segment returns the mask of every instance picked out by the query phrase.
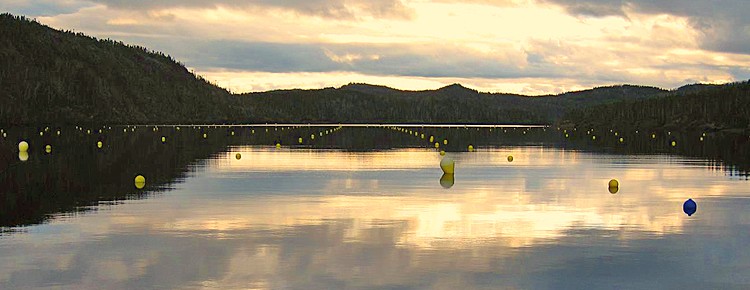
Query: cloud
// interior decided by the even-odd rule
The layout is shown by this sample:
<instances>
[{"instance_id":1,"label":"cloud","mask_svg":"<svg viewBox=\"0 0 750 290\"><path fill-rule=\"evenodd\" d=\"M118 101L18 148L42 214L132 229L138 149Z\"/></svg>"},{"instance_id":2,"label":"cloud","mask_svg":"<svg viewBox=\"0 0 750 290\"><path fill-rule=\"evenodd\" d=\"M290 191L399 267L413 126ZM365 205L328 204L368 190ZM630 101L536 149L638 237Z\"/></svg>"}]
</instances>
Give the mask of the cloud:
<instances>
[{"instance_id":1,"label":"cloud","mask_svg":"<svg viewBox=\"0 0 750 290\"><path fill-rule=\"evenodd\" d=\"M543 0L542 1L559 5L573 15L602 17L607 16L625 16L631 13L638 13L655 15L662 14L667 14L675 16L686 17L690 20L691 27L701 32L701 47L709 50L736 53L750 53L750 19L747 15L747 11L750 11L750 1L740 0L694 1L685 1L671 0L661 1L639 0Z\"/></svg>"},{"instance_id":2,"label":"cloud","mask_svg":"<svg viewBox=\"0 0 750 290\"><path fill-rule=\"evenodd\" d=\"M31 17L42 16L53 16L63 14L68 14L76 12L83 8L92 6L92 3L87 1L71 0L17 0L15 1L0 1L0 11L6 11Z\"/></svg>"},{"instance_id":3,"label":"cloud","mask_svg":"<svg viewBox=\"0 0 750 290\"><path fill-rule=\"evenodd\" d=\"M291 11L299 14L338 19L351 19L363 17L388 18L398 18L405 19L410 18L413 12L399 0L295 0L285 1L263 0L242 1L238 0L215 0L211 1L201 0L170 0L162 1L140 0L92 0L95 2L100 3L112 8L132 10L149 10L175 8L199 8L214 9L219 7L241 9L277 9Z\"/></svg>"}]
</instances>

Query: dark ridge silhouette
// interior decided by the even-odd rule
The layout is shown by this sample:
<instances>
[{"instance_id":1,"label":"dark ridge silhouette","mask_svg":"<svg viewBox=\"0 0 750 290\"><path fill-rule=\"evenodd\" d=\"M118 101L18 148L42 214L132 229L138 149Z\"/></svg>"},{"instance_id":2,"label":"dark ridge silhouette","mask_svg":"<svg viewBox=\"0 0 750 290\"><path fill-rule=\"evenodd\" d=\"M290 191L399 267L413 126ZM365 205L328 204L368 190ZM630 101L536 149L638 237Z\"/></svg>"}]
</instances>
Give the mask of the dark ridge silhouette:
<instances>
[{"instance_id":1,"label":"dark ridge silhouette","mask_svg":"<svg viewBox=\"0 0 750 290\"><path fill-rule=\"evenodd\" d=\"M237 98L226 91L191 73L181 64L165 54L113 40L92 38L79 33L55 30L24 17L2 14L0 20L0 109L0 123L13 124L66 123L155 123L192 122L221 122L241 118L245 112L237 105Z\"/></svg>"},{"instance_id":2,"label":"dark ridge silhouette","mask_svg":"<svg viewBox=\"0 0 750 290\"><path fill-rule=\"evenodd\" d=\"M715 131L722 130L728 130L741 131L750 130L750 82L746 81L720 85L693 85L682 87L674 91L656 98L631 100L595 106L571 111L562 121L563 126L573 126L583 128L615 128L621 130L655 129L664 130L678 130L689 129Z\"/></svg>"}]
</instances>

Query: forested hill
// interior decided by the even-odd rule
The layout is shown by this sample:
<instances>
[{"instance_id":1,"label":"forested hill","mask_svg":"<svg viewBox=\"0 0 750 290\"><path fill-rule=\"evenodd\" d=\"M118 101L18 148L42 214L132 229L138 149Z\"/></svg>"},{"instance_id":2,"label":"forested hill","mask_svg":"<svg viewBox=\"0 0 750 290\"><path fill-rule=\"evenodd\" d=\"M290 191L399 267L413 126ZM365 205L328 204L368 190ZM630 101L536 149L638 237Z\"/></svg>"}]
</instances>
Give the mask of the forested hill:
<instances>
[{"instance_id":1,"label":"forested hill","mask_svg":"<svg viewBox=\"0 0 750 290\"><path fill-rule=\"evenodd\" d=\"M364 84L349 84L337 89L331 88L312 90L284 90L244 94L243 105L250 110L255 122L416 122L439 123L469 123L548 124L556 120L569 109L626 100L652 97L668 92L659 88L624 85L620 86L602 87L584 91L555 95L533 97L513 94L483 93L455 84L435 90L405 91L379 86Z\"/></svg>"},{"instance_id":2,"label":"forested hill","mask_svg":"<svg viewBox=\"0 0 750 290\"><path fill-rule=\"evenodd\" d=\"M657 98L619 102L573 110L563 118L563 125L585 128L658 129L686 129L719 130L727 129L740 130L750 130L750 81L720 85L694 85L682 87L670 94Z\"/></svg>"},{"instance_id":3,"label":"forested hill","mask_svg":"<svg viewBox=\"0 0 750 290\"><path fill-rule=\"evenodd\" d=\"M164 54L110 40L100 40L77 33L58 31L25 18L3 13L0 17L0 101L0 124L63 123L160 123L183 122L221 122L241 119L245 113L237 104L237 97L191 73L182 65Z\"/></svg>"}]
</instances>

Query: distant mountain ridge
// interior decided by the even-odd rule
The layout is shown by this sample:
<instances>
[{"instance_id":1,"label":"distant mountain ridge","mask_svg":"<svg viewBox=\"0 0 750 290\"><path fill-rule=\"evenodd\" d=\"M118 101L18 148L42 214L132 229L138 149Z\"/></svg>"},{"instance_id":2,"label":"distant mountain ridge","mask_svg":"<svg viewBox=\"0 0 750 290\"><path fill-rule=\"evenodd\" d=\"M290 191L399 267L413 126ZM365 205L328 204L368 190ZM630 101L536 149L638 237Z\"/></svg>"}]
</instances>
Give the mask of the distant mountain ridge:
<instances>
[{"instance_id":1,"label":"distant mountain ridge","mask_svg":"<svg viewBox=\"0 0 750 290\"><path fill-rule=\"evenodd\" d=\"M243 94L242 102L252 113L254 122L367 122L466 123L550 124L571 108L589 106L624 100L647 98L669 92L658 88L627 85L603 87L577 92L546 96L529 96L501 93L485 93L456 84L449 85L435 90L403 91L384 86L356 83L351 83L338 88L333 88L302 90L284 90Z\"/></svg>"}]
</instances>

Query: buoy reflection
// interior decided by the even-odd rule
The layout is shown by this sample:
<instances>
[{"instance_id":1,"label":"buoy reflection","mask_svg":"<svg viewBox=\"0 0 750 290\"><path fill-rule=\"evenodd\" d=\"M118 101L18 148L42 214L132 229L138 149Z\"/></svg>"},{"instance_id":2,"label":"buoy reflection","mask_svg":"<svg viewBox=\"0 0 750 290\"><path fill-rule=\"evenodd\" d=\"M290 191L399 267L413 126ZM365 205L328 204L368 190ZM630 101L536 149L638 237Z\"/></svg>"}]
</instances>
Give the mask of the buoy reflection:
<instances>
[{"instance_id":1,"label":"buoy reflection","mask_svg":"<svg viewBox=\"0 0 750 290\"><path fill-rule=\"evenodd\" d=\"M443 188L447 189L451 188L454 184L455 182L454 178L454 174L449 174L445 173L441 176L440 180L440 184Z\"/></svg>"}]
</instances>

